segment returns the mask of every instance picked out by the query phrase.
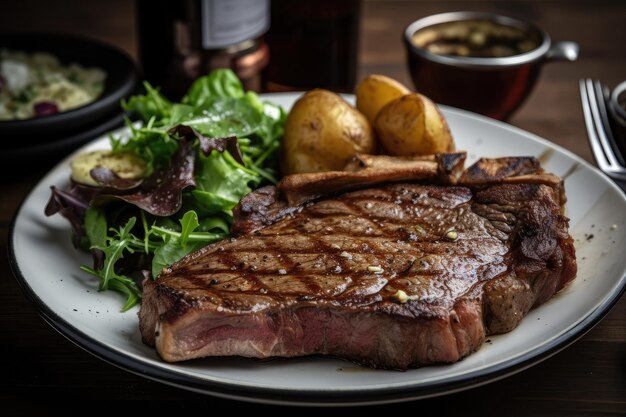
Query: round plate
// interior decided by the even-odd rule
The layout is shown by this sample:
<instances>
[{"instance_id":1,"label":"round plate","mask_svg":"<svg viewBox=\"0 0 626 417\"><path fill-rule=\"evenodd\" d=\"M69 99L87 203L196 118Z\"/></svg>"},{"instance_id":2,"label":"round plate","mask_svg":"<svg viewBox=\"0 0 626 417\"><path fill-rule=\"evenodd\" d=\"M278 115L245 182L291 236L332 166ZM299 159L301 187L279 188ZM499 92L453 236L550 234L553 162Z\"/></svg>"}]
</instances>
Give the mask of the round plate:
<instances>
[{"instance_id":1,"label":"round plate","mask_svg":"<svg viewBox=\"0 0 626 417\"><path fill-rule=\"evenodd\" d=\"M14 218L10 238L11 265L22 288L48 323L72 341L103 360L145 377L199 392L250 401L290 404L367 404L406 400L440 395L493 381L524 369L550 356L576 340L596 324L619 298L626 285L626 257L622 254L626 241L626 199L620 189L587 162L546 140L506 124L467 112L442 106L459 149L468 150L468 164L480 157L531 155L539 157L546 169L565 178L568 199L566 215L571 219L571 232L576 242L579 270L576 280L545 304L531 311L518 328L504 335L494 336L476 352L458 363L442 366L431 366L402 372L366 369L338 359L314 357L264 362L240 358L208 358L173 364L162 362L153 348L142 344L138 326L137 309L121 314L122 296L112 292L97 293L97 282L79 270L79 264L90 264L90 256L76 251L70 244L70 226L61 216L45 217L43 211L50 193L50 185L65 186L69 177L68 158L47 174L28 196ZM289 108L299 95L293 94L269 94L262 97ZM80 150L106 147L109 141L102 137Z\"/></svg>"},{"instance_id":2,"label":"round plate","mask_svg":"<svg viewBox=\"0 0 626 417\"><path fill-rule=\"evenodd\" d=\"M108 44L86 38L59 34L37 33L0 34L0 48L30 52L48 52L58 57L63 64L75 62L86 67L99 67L107 73L104 91L95 101L72 110L51 115L19 120L0 121L0 134L5 141L18 137L33 143L47 141L51 135L73 131L90 125L98 120L119 112L120 100L127 97L134 92L138 84L138 68L127 54Z\"/></svg>"}]
</instances>

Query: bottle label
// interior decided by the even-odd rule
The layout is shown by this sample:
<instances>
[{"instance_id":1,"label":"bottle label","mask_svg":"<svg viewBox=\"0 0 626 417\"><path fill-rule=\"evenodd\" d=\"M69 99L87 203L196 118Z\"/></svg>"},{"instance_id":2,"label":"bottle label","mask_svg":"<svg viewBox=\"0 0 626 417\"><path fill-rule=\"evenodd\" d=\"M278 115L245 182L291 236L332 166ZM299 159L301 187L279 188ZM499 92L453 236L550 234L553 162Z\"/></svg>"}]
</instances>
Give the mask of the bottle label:
<instances>
[{"instance_id":1,"label":"bottle label","mask_svg":"<svg viewBox=\"0 0 626 417\"><path fill-rule=\"evenodd\" d=\"M202 44L205 49L217 49L226 47L256 38L268 30L270 23L270 0L201 0L202 29Z\"/></svg>"}]
</instances>

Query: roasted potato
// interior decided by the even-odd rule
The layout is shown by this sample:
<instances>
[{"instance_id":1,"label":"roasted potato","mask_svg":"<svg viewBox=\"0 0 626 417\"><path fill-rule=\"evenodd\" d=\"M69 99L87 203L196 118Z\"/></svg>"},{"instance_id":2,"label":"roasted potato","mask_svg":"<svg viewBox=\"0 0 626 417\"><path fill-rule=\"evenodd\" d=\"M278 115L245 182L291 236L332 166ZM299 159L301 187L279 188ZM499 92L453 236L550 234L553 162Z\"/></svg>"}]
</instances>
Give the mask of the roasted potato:
<instances>
[{"instance_id":1,"label":"roasted potato","mask_svg":"<svg viewBox=\"0 0 626 417\"><path fill-rule=\"evenodd\" d=\"M391 155L422 155L452 151L456 148L446 120L434 102L419 93L411 93L400 97L385 105L377 114L374 125L380 144L384 149L384 153Z\"/></svg>"},{"instance_id":2,"label":"roasted potato","mask_svg":"<svg viewBox=\"0 0 626 417\"><path fill-rule=\"evenodd\" d=\"M322 89L315 89L307 92L298 99L290 111L285 124L285 130L281 148L281 170L283 175L296 173L341 170L356 153L374 153L376 146L373 130L366 117L336 93Z\"/></svg>"},{"instance_id":3,"label":"roasted potato","mask_svg":"<svg viewBox=\"0 0 626 417\"><path fill-rule=\"evenodd\" d=\"M373 125L377 114L386 104L401 96L411 93L409 89L399 82L389 77L383 75L373 74L363 79L356 87L356 108L365 115L369 122Z\"/></svg>"}]
</instances>

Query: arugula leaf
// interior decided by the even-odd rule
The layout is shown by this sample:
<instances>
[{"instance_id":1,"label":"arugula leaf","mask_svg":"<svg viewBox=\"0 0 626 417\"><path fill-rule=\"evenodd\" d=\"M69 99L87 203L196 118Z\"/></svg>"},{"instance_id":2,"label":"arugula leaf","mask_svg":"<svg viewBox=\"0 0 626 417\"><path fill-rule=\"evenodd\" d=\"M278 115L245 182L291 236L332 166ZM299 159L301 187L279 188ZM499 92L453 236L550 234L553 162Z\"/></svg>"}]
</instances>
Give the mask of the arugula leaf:
<instances>
[{"instance_id":1,"label":"arugula leaf","mask_svg":"<svg viewBox=\"0 0 626 417\"><path fill-rule=\"evenodd\" d=\"M141 292L133 281L125 277L119 277L118 279L110 282L110 289L126 295L127 299L121 310L123 312L127 311L134 306L139 303L142 297Z\"/></svg>"},{"instance_id":2,"label":"arugula leaf","mask_svg":"<svg viewBox=\"0 0 626 417\"><path fill-rule=\"evenodd\" d=\"M104 255L103 266L97 270L86 266L81 266L81 270L100 278L99 291L104 291L110 289L123 293L127 295L127 300L123 308L123 312L127 310L137 303L141 296L141 292L133 280L116 272L116 263L124 257L125 252L133 253L135 249L132 247L143 242L138 242L137 238L130 233L136 221L136 217L131 217L125 225L118 230L113 228L109 229L113 232L113 237L107 237L105 244L94 245L90 248L101 251ZM90 218L90 226L88 231L96 241L101 240L101 231L102 221L107 222L95 211L91 211Z\"/></svg>"},{"instance_id":3,"label":"arugula leaf","mask_svg":"<svg viewBox=\"0 0 626 417\"><path fill-rule=\"evenodd\" d=\"M99 246L97 245L92 246L92 248L101 250L105 256L104 265L100 274L101 280L99 290L104 290L108 289L108 281L117 276L115 269L115 263L124 256L124 251L134 252L133 248L130 247L131 240L135 238L131 236L130 231L136 222L136 218L132 217L128 221L126 225L118 230L112 229L114 233L114 237L107 238L106 245Z\"/></svg>"},{"instance_id":4,"label":"arugula leaf","mask_svg":"<svg viewBox=\"0 0 626 417\"><path fill-rule=\"evenodd\" d=\"M124 110L130 112L137 114L141 117L144 122L148 122L152 117L159 118L169 117L171 112L172 103L168 100L155 88L154 88L146 80L143 85L147 95L142 95L132 96L128 101L122 100L121 105Z\"/></svg>"},{"instance_id":5,"label":"arugula leaf","mask_svg":"<svg viewBox=\"0 0 626 417\"><path fill-rule=\"evenodd\" d=\"M182 247L186 246L187 241L191 232L195 230L199 226L198 217L196 211L190 210L184 214L182 219L180 221L182 228L180 238L180 244Z\"/></svg>"}]
</instances>

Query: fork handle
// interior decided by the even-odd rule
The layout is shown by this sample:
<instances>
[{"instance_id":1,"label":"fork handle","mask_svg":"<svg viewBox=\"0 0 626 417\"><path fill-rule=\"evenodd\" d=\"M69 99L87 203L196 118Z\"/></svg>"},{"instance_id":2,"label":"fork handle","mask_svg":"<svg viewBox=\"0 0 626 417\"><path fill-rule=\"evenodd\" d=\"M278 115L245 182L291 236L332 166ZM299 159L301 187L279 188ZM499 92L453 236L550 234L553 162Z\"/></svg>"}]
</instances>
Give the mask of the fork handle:
<instances>
[{"instance_id":1,"label":"fork handle","mask_svg":"<svg viewBox=\"0 0 626 417\"><path fill-rule=\"evenodd\" d=\"M570 41L564 41L560 42L557 42L552 45L545 58L550 61L567 61L572 62L577 60L579 53L580 48L578 43Z\"/></svg>"}]
</instances>

